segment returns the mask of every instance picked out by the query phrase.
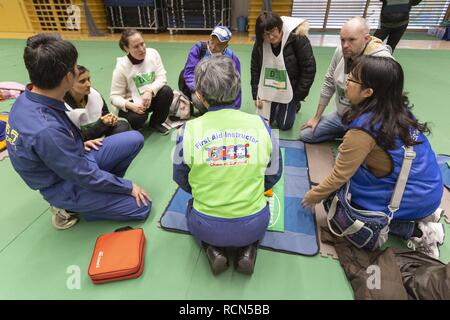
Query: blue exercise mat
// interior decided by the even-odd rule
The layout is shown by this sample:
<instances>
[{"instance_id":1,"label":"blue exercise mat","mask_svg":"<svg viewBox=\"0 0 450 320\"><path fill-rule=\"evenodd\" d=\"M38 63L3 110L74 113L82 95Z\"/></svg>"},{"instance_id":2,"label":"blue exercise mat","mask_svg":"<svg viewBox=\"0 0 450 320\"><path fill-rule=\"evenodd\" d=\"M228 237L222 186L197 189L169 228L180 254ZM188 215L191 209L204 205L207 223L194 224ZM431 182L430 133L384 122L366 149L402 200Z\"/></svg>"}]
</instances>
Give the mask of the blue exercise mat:
<instances>
[{"instance_id":1,"label":"blue exercise mat","mask_svg":"<svg viewBox=\"0 0 450 320\"><path fill-rule=\"evenodd\" d=\"M449 191L450 189L450 168L447 162L450 162L450 156L446 155L438 155L437 158L438 164L440 168L442 174L443 182L445 186Z\"/></svg>"},{"instance_id":2,"label":"blue exercise mat","mask_svg":"<svg viewBox=\"0 0 450 320\"><path fill-rule=\"evenodd\" d=\"M285 228L284 232L275 232L267 231L263 239L260 244L261 248L283 252L309 256L316 255L319 251L319 245L316 230L316 224L315 217L310 208L306 209L301 206L301 200L310 187L306 156L303 142L295 141L280 140L280 145L284 150L285 157L284 162L285 185L284 188L284 222ZM175 193L160 219L160 224L163 229L170 231L189 233L185 214L188 201L192 196L179 188Z\"/></svg>"}]
</instances>

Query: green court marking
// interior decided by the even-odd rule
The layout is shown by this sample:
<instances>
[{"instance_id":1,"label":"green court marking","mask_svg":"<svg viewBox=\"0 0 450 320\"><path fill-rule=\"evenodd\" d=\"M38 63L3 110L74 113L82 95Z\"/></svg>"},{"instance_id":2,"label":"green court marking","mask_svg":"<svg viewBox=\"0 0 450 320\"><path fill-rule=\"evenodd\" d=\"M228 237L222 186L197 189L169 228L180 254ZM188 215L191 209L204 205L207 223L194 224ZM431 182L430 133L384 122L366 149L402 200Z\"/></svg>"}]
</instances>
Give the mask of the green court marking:
<instances>
[{"instance_id":1,"label":"green court marking","mask_svg":"<svg viewBox=\"0 0 450 320\"><path fill-rule=\"evenodd\" d=\"M273 188L273 197L267 197L268 202L270 207L271 215L270 221L267 230L271 231L284 232L284 170L283 170L281 178ZM285 150L284 148L281 148L282 159L283 163L283 167L284 169Z\"/></svg>"}]
</instances>

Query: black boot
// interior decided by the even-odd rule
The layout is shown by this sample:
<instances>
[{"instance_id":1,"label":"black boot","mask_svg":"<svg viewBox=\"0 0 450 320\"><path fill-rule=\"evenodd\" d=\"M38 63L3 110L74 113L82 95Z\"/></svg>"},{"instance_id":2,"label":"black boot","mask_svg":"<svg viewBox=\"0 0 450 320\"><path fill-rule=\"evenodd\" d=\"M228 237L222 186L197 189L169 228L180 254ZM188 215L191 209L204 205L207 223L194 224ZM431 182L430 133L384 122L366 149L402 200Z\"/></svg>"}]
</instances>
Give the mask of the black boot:
<instances>
[{"instance_id":1,"label":"black boot","mask_svg":"<svg viewBox=\"0 0 450 320\"><path fill-rule=\"evenodd\" d=\"M245 247L243 247L238 249L237 258L235 262L235 268L237 271L242 273L251 275L253 273L256 260L257 250L257 243L254 243L250 245Z\"/></svg>"},{"instance_id":2,"label":"black boot","mask_svg":"<svg viewBox=\"0 0 450 320\"><path fill-rule=\"evenodd\" d=\"M217 275L221 273L227 269L229 265L227 256L226 256L224 248L221 248L217 247L207 244L203 243L203 246L209 262L210 264L211 269L214 275Z\"/></svg>"}]
</instances>

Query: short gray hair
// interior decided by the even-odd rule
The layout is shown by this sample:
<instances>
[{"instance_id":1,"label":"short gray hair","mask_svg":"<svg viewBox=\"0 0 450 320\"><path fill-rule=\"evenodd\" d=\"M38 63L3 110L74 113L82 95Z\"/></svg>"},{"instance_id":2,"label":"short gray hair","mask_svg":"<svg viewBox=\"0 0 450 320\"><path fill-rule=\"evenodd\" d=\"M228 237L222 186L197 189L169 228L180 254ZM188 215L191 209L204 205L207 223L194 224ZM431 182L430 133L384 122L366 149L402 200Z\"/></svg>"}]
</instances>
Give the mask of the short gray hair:
<instances>
[{"instance_id":1,"label":"short gray hair","mask_svg":"<svg viewBox=\"0 0 450 320\"><path fill-rule=\"evenodd\" d=\"M209 105L214 106L225 105L233 103L239 93L241 88L240 81L240 76L236 69L234 61L229 57L220 55L208 57L200 61L195 68L195 80L196 90L202 95Z\"/></svg>"}]
</instances>

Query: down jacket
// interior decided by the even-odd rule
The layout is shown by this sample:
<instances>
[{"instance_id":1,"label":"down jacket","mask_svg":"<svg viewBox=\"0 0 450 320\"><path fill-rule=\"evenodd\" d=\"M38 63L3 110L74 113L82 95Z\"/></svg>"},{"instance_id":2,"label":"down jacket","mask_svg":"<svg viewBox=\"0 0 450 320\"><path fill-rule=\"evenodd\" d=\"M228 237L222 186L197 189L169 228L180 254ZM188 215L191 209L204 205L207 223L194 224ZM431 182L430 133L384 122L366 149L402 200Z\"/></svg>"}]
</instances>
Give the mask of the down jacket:
<instances>
[{"instance_id":1,"label":"down jacket","mask_svg":"<svg viewBox=\"0 0 450 320\"><path fill-rule=\"evenodd\" d=\"M289 36L283 51L284 60L293 91L293 99L296 101L303 101L308 95L316 74L316 64L311 44L307 36L309 26L307 20L296 28ZM257 41L253 47L251 61L251 83L253 100L256 100L262 64L263 52L263 45Z\"/></svg>"}]
</instances>

